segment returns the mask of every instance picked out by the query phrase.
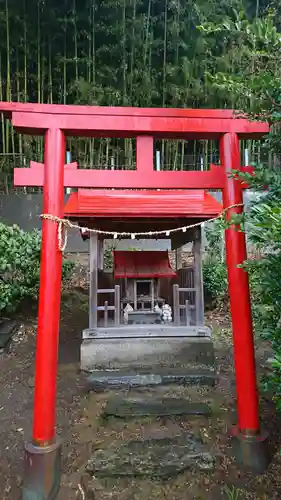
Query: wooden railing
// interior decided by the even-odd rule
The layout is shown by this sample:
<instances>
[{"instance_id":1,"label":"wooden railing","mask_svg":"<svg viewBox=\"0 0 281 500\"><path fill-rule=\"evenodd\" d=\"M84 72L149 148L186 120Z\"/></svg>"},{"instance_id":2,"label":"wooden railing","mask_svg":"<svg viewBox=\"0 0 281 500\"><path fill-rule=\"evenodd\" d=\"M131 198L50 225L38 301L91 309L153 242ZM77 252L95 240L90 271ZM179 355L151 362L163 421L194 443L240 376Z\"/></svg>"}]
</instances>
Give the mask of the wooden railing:
<instances>
[{"instance_id":1,"label":"wooden railing","mask_svg":"<svg viewBox=\"0 0 281 500\"><path fill-rule=\"evenodd\" d=\"M108 305L108 301L104 301L104 306L98 306L97 309L99 311L104 311L104 327L108 327L108 312L110 311L114 311L114 326L119 326L120 324L121 301L120 294L120 285L115 285L115 287L111 289L99 289L97 290L97 294L109 294L113 293L114 295L114 305L112 306Z\"/></svg>"},{"instance_id":2,"label":"wooden railing","mask_svg":"<svg viewBox=\"0 0 281 500\"><path fill-rule=\"evenodd\" d=\"M190 304L190 300L185 300L184 304L180 304L180 292L196 292L196 288L185 288L181 287L177 284L173 284L173 314L174 322L175 326L180 326L181 322L181 315L180 311L183 310L185 311L185 324L190 327L191 323L191 311L195 309L195 305ZM197 320L196 323L197 325Z\"/></svg>"},{"instance_id":3,"label":"wooden railing","mask_svg":"<svg viewBox=\"0 0 281 500\"><path fill-rule=\"evenodd\" d=\"M178 269L179 284L173 290L174 318L175 325L183 321L187 324L191 324L187 322L191 320L194 325L204 325L204 308L203 285L203 278L202 273L201 258L199 254L199 248L194 256L194 264ZM185 310L184 319L182 310Z\"/></svg>"}]
</instances>

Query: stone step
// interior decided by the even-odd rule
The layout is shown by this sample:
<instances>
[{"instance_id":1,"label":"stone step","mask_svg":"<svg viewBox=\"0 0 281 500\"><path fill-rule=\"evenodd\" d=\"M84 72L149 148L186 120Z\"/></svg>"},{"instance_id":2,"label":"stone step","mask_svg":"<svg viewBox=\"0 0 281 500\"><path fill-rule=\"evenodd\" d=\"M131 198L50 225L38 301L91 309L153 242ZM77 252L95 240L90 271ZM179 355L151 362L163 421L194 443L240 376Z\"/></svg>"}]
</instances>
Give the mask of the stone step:
<instances>
[{"instance_id":1,"label":"stone step","mask_svg":"<svg viewBox=\"0 0 281 500\"><path fill-rule=\"evenodd\" d=\"M169 385L200 385L214 386L217 380L217 372L213 369L207 367L201 368L190 368L188 369L183 367L179 368L158 368L152 371L154 372L145 372L144 370L136 372L127 372L115 370L113 371L96 371L91 373L87 378L87 385L89 390L97 391L97 392L110 389L134 388L145 387L153 387Z\"/></svg>"},{"instance_id":2,"label":"stone step","mask_svg":"<svg viewBox=\"0 0 281 500\"><path fill-rule=\"evenodd\" d=\"M188 401L187 399L174 397L156 397L151 395L146 397L116 397L110 398L105 407L103 413L105 417L115 417L125 419L151 416L160 417L192 415L199 415L207 417L211 415L211 408L205 403Z\"/></svg>"},{"instance_id":3,"label":"stone step","mask_svg":"<svg viewBox=\"0 0 281 500\"><path fill-rule=\"evenodd\" d=\"M86 467L86 471L93 476L104 477L145 477L167 479L176 475L188 469L202 471L212 471L215 466L216 459L199 437L191 433L183 433L180 435L168 438L136 440L118 443L105 449L99 449L94 452Z\"/></svg>"},{"instance_id":4,"label":"stone step","mask_svg":"<svg viewBox=\"0 0 281 500\"><path fill-rule=\"evenodd\" d=\"M123 370L129 372L134 372L145 369L147 373L151 372L155 367L186 368L195 365L215 366L215 359L213 343L210 338L196 338L181 336L160 336L154 335L139 337L115 337L97 336L94 338L83 339L81 347L81 369L90 372L98 370Z\"/></svg>"}]
</instances>

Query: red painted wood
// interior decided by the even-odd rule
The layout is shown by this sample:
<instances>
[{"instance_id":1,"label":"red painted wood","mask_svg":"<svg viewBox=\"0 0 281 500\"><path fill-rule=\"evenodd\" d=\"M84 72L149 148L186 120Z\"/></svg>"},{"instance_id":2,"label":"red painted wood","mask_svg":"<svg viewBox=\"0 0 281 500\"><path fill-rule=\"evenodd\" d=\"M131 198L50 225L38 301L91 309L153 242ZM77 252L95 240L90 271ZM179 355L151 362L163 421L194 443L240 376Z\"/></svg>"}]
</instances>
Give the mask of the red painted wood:
<instances>
[{"instance_id":1,"label":"red painted wood","mask_svg":"<svg viewBox=\"0 0 281 500\"><path fill-rule=\"evenodd\" d=\"M219 167L214 167L209 171L163 171L159 172L153 171L145 175L140 171L115 171L88 169L66 169L64 176L64 186L74 188L106 188L127 189L131 188L142 189L222 189L224 181L223 170ZM44 173L43 169L32 169L14 168L14 186L43 186L44 182Z\"/></svg>"},{"instance_id":2,"label":"red painted wood","mask_svg":"<svg viewBox=\"0 0 281 500\"><path fill-rule=\"evenodd\" d=\"M170 278L177 277L177 273L171 268L168 251L113 251L114 269L114 279L133 278Z\"/></svg>"},{"instance_id":3,"label":"red painted wood","mask_svg":"<svg viewBox=\"0 0 281 500\"><path fill-rule=\"evenodd\" d=\"M34 408L33 441L41 446L52 443L55 435L56 390L58 340L60 313L61 279L62 265L62 253L58 247L58 224L51 221L44 220L42 226L42 239L40 285L37 340L36 357L36 366ZM53 129L46 132L45 145L45 173L43 199L43 212L52 214L59 217L63 217L64 203L64 192L63 183L65 152L65 141L63 133L58 129Z\"/></svg>"},{"instance_id":4,"label":"red painted wood","mask_svg":"<svg viewBox=\"0 0 281 500\"><path fill-rule=\"evenodd\" d=\"M84 190L82 189L77 192L71 193L65 206L64 212L66 217L77 218L81 217L86 218L104 219L113 217L126 219L145 218L161 218L165 219L184 218L200 218L207 219L218 215L222 210L222 206L214 197L202 190L193 191L193 190L146 191L122 190Z\"/></svg>"},{"instance_id":5,"label":"red painted wood","mask_svg":"<svg viewBox=\"0 0 281 500\"><path fill-rule=\"evenodd\" d=\"M242 433L259 431L259 415L254 346L252 321L248 274L238 266L247 259L245 233L238 231L234 228L225 230L226 252L228 274L229 290L234 346L234 355L236 375L237 402L238 412L238 423L239 429ZM232 170L240 170L240 160L239 141L236 134L226 134L221 140L221 163L225 171L225 183L223 191L223 203L225 208L235 204L243 203L243 190L241 182L230 176ZM234 213L241 213L243 207L229 209L228 218Z\"/></svg>"},{"instance_id":6,"label":"red painted wood","mask_svg":"<svg viewBox=\"0 0 281 500\"><path fill-rule=\"evenodd\" d=\"M37 134L44 131L48 128L59 127L64 130L67 135L83 136L122 137L135 137L141 134L152 134L159 137L182 138L193 138L193 136L205 138L205 139L219 137L224 133L229 132L235 132L242 136L251 137L260 137L268 132L268 125L260 122L251 122L245 119L233 118L223 118L219 119L209 118L200 118L177 116L152 116L142 115L140 110L139 116L135 115L112 115L90 114L86 116L82 114L53 114L51 108L49 113L44 114L28 112L18 112L16 111L12 113L12 122L14 127L27 133L33 133L37 129Z\"/></svg>"},{"instance_id":7,"label":"red painted wood","mask_svg":"<svg viewBox=\"0 0 281 500\"><path fill-rule=\"evenodd\" d=\"M153 136L138 136L136 140L136 152L137 170L143 175L150 175L153 170L154 165Z\"/></svg>"}]
</instances>

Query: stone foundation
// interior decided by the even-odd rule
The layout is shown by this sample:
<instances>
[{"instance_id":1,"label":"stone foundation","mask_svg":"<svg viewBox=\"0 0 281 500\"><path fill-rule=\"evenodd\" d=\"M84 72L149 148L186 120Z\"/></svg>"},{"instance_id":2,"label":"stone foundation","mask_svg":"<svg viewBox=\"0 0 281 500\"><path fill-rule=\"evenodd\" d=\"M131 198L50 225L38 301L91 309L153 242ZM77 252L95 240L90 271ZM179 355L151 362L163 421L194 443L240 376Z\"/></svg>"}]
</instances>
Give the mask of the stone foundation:
<instances>
[{"instance_id":1,"label":"stone foundation","mask_svg":"<svg viewBox=\"0 0 281 500\"><path fill-rule=\"evenodd\" d=\"M132 328L120 327L120 331L111 334L107 328L107 333L97 331L93 336L89 335L89 331L83 331L83 341L81 347L81 369L90 372L98 370L131 370L135 371L141 369L153 373L156 367L192 367L196 365L210 366L214 364L214 355L213 344L210 338L210 331L205 327L203 327L207 336L197 337L188 336L187 333L192 333L192 328L186 329L185 335L182 327L172 329L164 326L160 328L149 330L142 324L134 334Z\"/></svg>"}]
</instances>

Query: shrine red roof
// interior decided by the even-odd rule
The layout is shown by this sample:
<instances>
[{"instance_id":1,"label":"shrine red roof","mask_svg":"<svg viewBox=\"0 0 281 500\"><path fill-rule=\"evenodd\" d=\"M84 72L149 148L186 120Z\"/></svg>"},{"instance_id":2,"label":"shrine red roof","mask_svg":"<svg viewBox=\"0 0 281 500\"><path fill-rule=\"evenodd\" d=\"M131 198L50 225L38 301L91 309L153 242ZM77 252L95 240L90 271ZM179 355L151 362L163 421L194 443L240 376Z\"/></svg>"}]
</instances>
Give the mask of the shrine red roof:
<instances>
[{"instance_id":1,"label":"shrine red roof","mask_svg":"<svg viewBox=\"0 0 281 500\"><path fill-rule=\"evenodd\" d=\"M221 212L222 208L221 204L210 194L203 190L107 190L79 189L78 192L71 193L65 206L65 216L73 218L140 218L199 218L206 219L211 218L217 215Z\"/></svg>"},{"instance_id":2,"label":"shrine red roof","mask_svg":"<svg viewBox=\"0 0 281 500\"><path fill-rule=\"evenodd\" d=\"M159 278L164 277L169 278L177 276L175 272L170 265L168 251L113 251L114 265L114 279L127 278Z\"/></svg>"}]
</instances>

